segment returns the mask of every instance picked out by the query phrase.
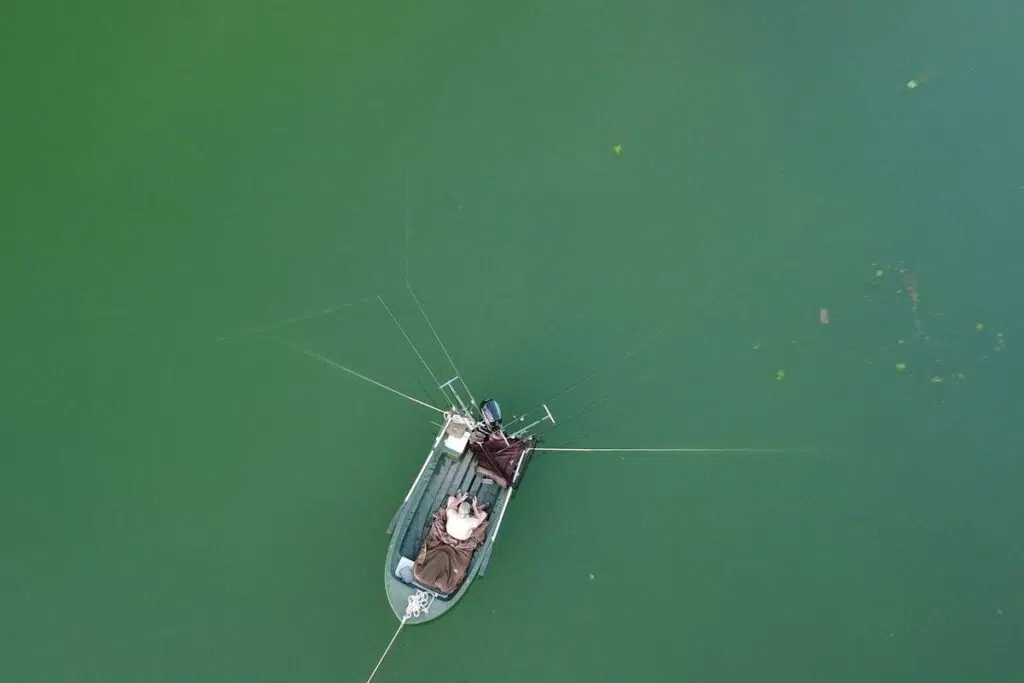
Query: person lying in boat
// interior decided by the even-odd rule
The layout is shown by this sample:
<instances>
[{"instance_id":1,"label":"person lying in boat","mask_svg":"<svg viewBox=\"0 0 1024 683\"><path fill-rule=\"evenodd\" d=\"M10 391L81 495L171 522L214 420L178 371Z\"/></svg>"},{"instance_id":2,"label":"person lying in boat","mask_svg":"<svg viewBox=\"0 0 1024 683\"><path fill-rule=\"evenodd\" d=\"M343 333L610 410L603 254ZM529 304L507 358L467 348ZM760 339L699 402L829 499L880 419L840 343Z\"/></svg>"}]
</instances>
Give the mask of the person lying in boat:
<instances>
[{"instance_id":1,"label":"person lying in boat","mask_svg":"<svg viewBox=\"0 0 1024 683\"><path fill-rule=\"evenodd\" d=\"M446 532L452 537L458 540L468 540L475 529L483 523L487 516L487 512L480 508L475 498L471 498L466 492L456 496L449 496L446 507Z\"/></svg>"},{"instance_id":2,"label":"person lying in boat","mask_svg":"<svg viewBox=\"0 0 1024 683\"><path fill-rule=\"evenodd\" d=\"M434 511L429 528L413 567L413 578L418 585L443 596L453 595L462 585L469 573L475 552L486 541L486 528L490 521L486 513L470 495L458 494L451 497Z\"/></svg>"}]
</instances>

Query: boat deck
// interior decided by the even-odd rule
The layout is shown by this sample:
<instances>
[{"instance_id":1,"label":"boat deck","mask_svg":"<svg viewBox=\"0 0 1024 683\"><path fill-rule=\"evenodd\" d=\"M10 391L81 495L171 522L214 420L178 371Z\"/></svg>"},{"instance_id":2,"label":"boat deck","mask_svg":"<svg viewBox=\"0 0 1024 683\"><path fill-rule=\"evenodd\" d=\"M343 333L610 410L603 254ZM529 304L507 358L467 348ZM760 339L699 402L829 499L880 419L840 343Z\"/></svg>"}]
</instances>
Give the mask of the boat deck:
<instances>
[{"instance_id":1,"label":"boat deck","mask_svg":"<svg viewBox=\"0 0 1024 683\"><path fill-rule=\"evenodd\" d=\"M442 455L437 468L432 476L400 546L400 553L402 557L415 560L428 530L433 513L446 503L448 497L459 492L467 492L476 497L480 505L487 508L489 515L492 513L502 489L490 479L476 473L477 459L470 451L456 461Z\"/></svg>"}]
</instances>

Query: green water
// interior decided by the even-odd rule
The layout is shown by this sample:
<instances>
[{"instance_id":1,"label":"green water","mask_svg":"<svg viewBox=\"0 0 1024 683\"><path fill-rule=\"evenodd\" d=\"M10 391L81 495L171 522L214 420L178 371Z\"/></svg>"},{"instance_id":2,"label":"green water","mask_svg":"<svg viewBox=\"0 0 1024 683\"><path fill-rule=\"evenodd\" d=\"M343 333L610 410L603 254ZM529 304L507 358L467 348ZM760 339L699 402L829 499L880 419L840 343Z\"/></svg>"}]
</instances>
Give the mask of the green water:
<instances>
[{"instance_id":1,"label":"green water","mask_svg":"<svg viewBox=\"0 0 1024 683\"><path fill-rule=\"evenodd\" d=\"M0 495L0 679L13 682L364 681L397 625L383 595L384 528L421 464L434 430L432 413L274 343L286 340L428 400L431 381L375 297L384 296L439 376L453 374L402 285L405 270L476 397L497 396L510 414L547 402L561 423L546 436L549 446L809 447L778 456L546 455L536 461L505 522L488 574L444 620L403 631L378 681L1006 681L1024 665L1021 416L1020 287L1024 184L1019 3L864 2L840 10L821 3L451 2L436 3L97 3L8 7L0 24L5 101L0 118L0 351L3 408ZM917 280L918 311L909 307L901 266ZM309 313L308 321L245 333ZM818 308L829 307L833 324L819 325Z\"/></svg>"}]
</instances>

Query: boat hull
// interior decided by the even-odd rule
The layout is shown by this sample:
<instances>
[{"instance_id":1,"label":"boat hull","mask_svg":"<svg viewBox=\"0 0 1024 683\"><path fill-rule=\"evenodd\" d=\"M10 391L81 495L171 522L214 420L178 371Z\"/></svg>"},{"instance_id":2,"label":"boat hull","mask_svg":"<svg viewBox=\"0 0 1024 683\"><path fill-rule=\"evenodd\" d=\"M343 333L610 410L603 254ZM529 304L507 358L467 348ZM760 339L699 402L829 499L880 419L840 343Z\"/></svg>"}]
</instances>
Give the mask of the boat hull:
<instances>
[{"instance_id":1,"label":"boat hull","mask_svg":"<svg viewBox=\"0 0 1024 683\"><path fill-rule=\"evenodd\" d=\"M429 453L419 480L398 512L388 549L385 567L385 588L390 605L397 618L409 624L424 623L438 618L453 608L463 596L488 562L499 526L495 521L501 519L515 487L502 488L491 478L477 472L477 459L469 449L458 458L449 457L443 444L448 426L446 422L439 432ZM489 521L484 540L475 551L465 577L455 592L446 597L417 584L412 576L412 569L430 525L433 513L446 503L448 497L459 492L467 492L476 497L479 503L488 509ZM524 463L532 451L534 443L531 439L523 457Z\"/></svg>"}]
</instances>

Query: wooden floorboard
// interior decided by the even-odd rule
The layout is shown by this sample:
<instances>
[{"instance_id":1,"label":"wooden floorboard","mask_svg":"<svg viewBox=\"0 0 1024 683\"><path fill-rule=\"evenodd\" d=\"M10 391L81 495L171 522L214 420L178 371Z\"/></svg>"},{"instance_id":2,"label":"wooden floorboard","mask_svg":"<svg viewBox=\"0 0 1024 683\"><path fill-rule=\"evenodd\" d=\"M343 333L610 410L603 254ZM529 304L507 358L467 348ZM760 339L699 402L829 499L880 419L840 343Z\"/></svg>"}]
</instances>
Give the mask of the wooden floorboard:
<instances>
[{"instance_id":1,"label":"wooden floorboard","mask_svg":"<svg viewBox=\"0 0 1024 683\"><path fill-rule=\"evenodd\" d=\"M430 524L433 513L446 501L448 496L465 489L461 487L467 482L467 472L471 478L476 466L474 457L468 453L457 462L444 458L440 466L441 470L432 479L413 518L402 547L403 556L415 559Z\"/></svg>"}]
</instances>

